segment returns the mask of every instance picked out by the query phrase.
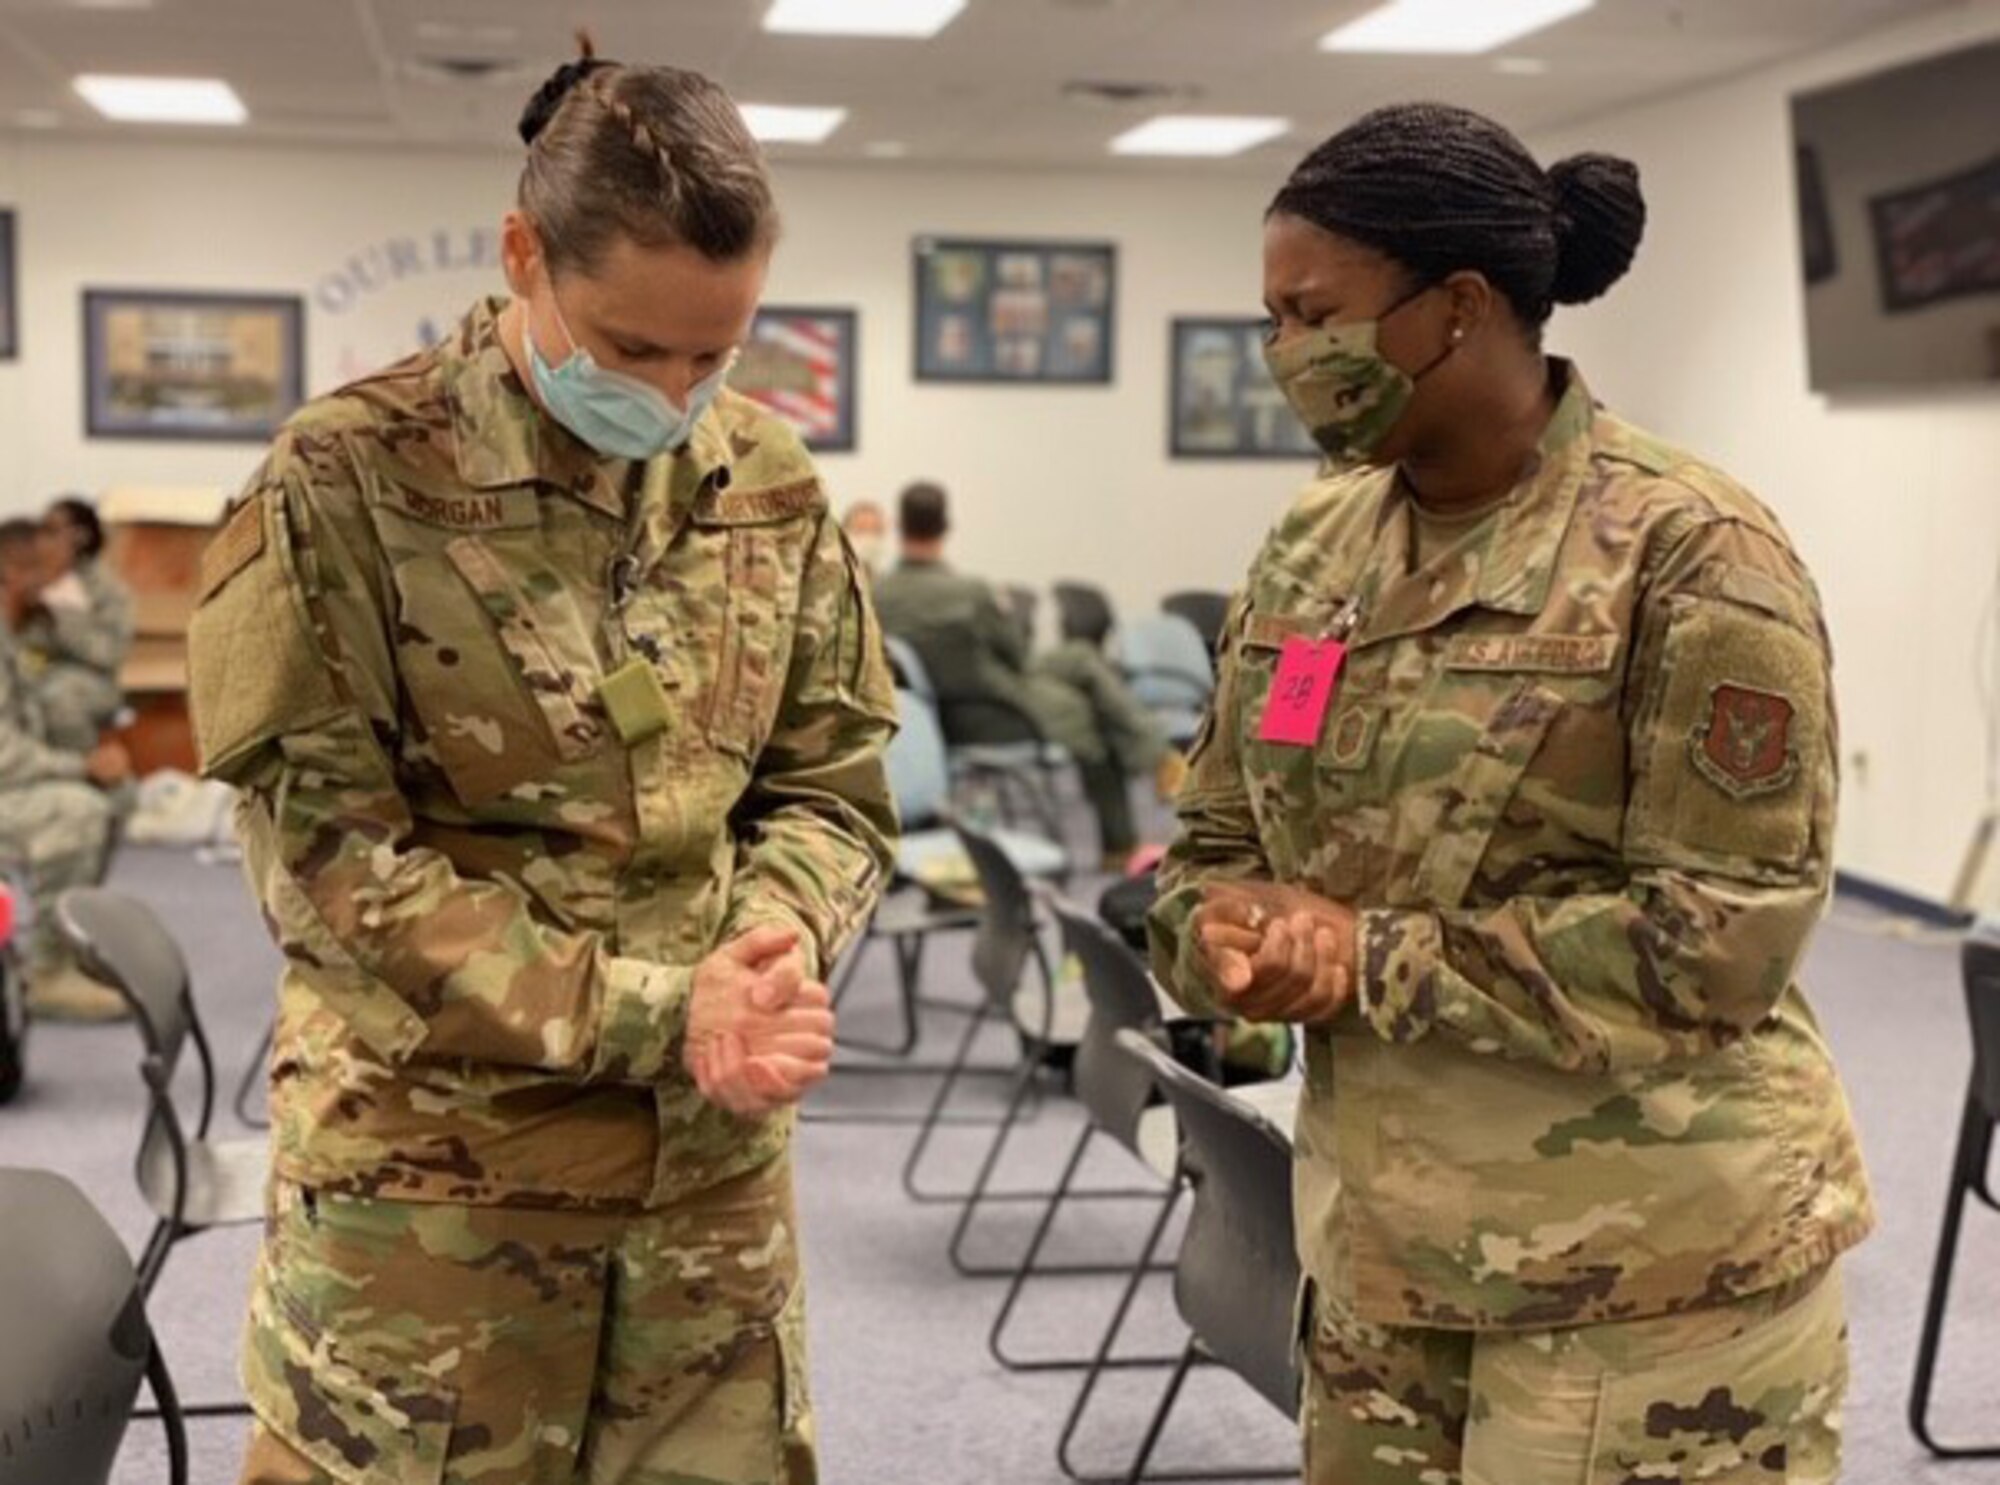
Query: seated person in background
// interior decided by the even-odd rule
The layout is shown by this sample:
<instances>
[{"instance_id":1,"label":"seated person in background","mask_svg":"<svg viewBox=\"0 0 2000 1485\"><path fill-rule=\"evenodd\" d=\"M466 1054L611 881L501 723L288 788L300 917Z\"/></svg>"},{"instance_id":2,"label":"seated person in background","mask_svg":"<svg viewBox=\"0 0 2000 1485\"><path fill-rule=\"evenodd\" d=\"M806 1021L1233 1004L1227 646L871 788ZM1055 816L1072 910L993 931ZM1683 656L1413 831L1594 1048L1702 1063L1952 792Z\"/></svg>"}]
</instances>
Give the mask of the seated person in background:
<instances>
[{"instance_id":1,"label":"seated person in background","mask_svg":"<svg viewBox=\"0 0 2000 1485\"><path fill-rule=\"evenodd\" d=\"M887 566L888 533L886 515L882 506L873 500L861 499L849 505L841 521L851 548L872 577L879 577Z\"/></svg>"},{"instance_id":2,"label":"seated person in background","mask_svg":"<svg viewBox=\"0 0 2000 1485\"><path fill-rule=\"evenodd\" d=\"M1138 843L1128 790L1128 778L1152 772L1161 799L1171 798L1185 772L1185 759L1165 741L1156 723L1105 659L1088 645L1071 642L1031 659L1027 637L986 582L956 573L944 562L943 548L948 526L946 493L936 484L918 483L903 491L898 509L902 559L894 570L877 578L874 597L883 628L914 646L937 691L948 735L954 743L1017 741L1024 735L1017 717L1030 719L1046 738L1063 746L1075 759L1098 823L1105 870L1120 871Z\"/></svg>"},{"instance_id":3,"label":"seated person in background","mask_svg":"<svg viewBox=\"0 0 2000 1485\"><path fill-rule=\"evenodd\" d=\"M0 625L0 868L23 879L36 908L35 929L25 949L29 1007L39 1018L110 1020L126 1013L122 998L83 974L57 932L51 908L62 891L102 879L114 811L107 793L130 777L130 761L116 742L78 751L51 746L44 729L38 695L20 679L11 634L27 621L43 576L37 528L31 521L0 523L0 603L4 603L4 625Z\"/></svg>"},{"instance_id":4,"label":"seated person in background","mask_svg":"<svg viewBox=\"0 0 2000 1485\"><path fill-rule=\"evenodd\" d=\"M70 495L54 501L44 516L40 530L43 580L20 638L23 667L40 698L50 740L60 747L82 752L91 749L123 704L118 675L134 638L131 598L123 583L103 569L98 559L104 547L104 530L90 502Z\"/></svg>"}]
</instances>

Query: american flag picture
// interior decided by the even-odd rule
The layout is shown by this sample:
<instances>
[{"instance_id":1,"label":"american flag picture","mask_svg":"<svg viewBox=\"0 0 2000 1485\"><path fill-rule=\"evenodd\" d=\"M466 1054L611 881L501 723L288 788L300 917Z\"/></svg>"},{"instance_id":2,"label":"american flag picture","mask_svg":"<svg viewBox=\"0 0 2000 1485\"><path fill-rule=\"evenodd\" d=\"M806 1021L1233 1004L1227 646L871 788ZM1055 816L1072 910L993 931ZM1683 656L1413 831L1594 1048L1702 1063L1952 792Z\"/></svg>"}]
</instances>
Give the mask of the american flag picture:
<instances>
[{"instance_id":1,"label":"american flag picture","mask_svg":"<svg viewBox=\"0 0 2000 1485\"><path fill-rule=\"evenodd\" d=\"M730 375L730 386L790 421L814 452L851 451L856 447L855 409L856 313L848 309L765 306L758 313L750 337Z\"/></svg>"}]
</instances>

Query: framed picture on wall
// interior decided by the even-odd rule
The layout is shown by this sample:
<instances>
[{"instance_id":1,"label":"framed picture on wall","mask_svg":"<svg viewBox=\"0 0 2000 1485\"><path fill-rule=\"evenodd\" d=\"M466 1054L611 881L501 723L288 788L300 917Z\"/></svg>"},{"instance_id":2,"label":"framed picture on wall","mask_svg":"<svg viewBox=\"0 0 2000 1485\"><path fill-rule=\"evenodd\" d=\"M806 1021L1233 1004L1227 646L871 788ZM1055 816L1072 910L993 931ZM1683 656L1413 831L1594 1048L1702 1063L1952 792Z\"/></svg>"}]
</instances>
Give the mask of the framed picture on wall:
<instances>
[{"instance_id":1,"label":"framed picture on wall","mask_svg":"<svg viewBox=\"0 0 2000 1485\"><path fill-rule=\"evenodd\" d=\"M1263 356L1263 321L1249 318L1175 318L1170 325L1170 457L1186 459L1213 458L1317 458L1319 451L1269 375Z\"/></svg>"},{"instance_id":2,"label":"framed picture on wall","mask_svg":"<svg viewBox=\"0 0 2000 1485\"><path fill-rule=\"evenodd\" d=\"M84 291L86 432L90 437L261 442L270 439L303 399L304 369L303 301L299 296L229 294L118 289Z\"/></svg>"},{"instance_id":3,"label":"framed picture on wall","mask_svg":"<svg viewBox=\"0 0 2000 1485\"><path fill-rule=\"evenodd\" d=\"M729 385L789 421L813 452L852 452L857 446L858 315L853 309L764 305L759 309L750 336L730 374Z\"/></svg>"},{"instance_id":4,"label":"framed picture on wall","mask_svg":"<svg viewBox=\"0 0 2000 1485\"><path fill-rule=\"evenodd\" d=\"M2000 154L1989 161L1961 172L1873 197L1868 202L1876 245L1883 310L1891 314L1915 310L1952 297L2000 293Z\"/></svg>"},{"instance_id":5,"label":"framed picture on wall","mask_svg":"<svg viewBox=\"0 0 2000 1485\"><path fill-rule=\"evenodd\" d=\"M1112 380L1116 289L1116 248L1106 243L991 241L924 237L915 242L915 379L934 382L1107 384Z\"/></svg>"},{"instance_id":6,"label":"framed picture on wall","mask_svg":"<svg viewBox=\"0 0 2000 1485\"><path fill-rule=\"evenodd\" d=\"M1832 278L1838 270L1838 260L1820 160L1816 147L1802 143L1796 149L1796 172L1804 277L1809 286Z\"/></svg>"},{"instance_id":7,"label":"framed picture on wall","mask_svg":"<svg viewBox=\"0 0 2000 1485\"><path fill-rule=\"evenodd\" d=\"M16 254L15 213L10 209L0 208L0 361L13 360L19 355L18 323L18 280Z\"/></svg>"}]
</instances>

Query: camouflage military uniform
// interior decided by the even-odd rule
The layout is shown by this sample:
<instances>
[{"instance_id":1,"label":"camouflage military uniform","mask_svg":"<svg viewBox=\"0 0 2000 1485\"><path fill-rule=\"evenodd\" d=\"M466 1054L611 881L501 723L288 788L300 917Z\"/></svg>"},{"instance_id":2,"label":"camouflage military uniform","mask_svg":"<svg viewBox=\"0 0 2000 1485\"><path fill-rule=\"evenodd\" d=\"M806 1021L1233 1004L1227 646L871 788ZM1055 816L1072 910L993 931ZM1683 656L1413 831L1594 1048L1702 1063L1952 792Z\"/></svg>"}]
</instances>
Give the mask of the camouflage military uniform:
<instances>
[{"instance_id":1,"label":"camouflage military uniform","mask_svg":"<svg viewBox=\"0 0 2000 1485\"><path fill-rule=\"evenodd\" d=\"M46 602L23 635L24 668L32 677L45 713L50 739L61 747L83 751L92 748L123 702L118 674L133 641L132 599L122 584L92 559L80 559L73 572L88 602L83 607Z\"/></svg>"},{"instance_id":2,"label":"camouflage military uniform","mask_svg":"<svg viewBox=\"0 0 2000 1485\"><path fill-rule=\"evenodd\" d=\"M1127 780L1157 768L1168 748L1156 722L1098 652L1083 643L1066 643L1042 656L1031 657L1028 636L1006 613L989 584L956 573L940 561L905 561L875 580L875 595L885 628L917 649L937 692L944 723L954 743L1020 741L1018 718L1027 717L1045 738L1062 746L1074 759L1097 818L1105 855L1128 854L1137 842Z\"/></svg>"},{"instance_id":3,"label":"camouflage military uniform","mask_svg":"<svg viewBox=\"0 0 2000 1485\"><path fill-rule=\"evenodd\" d=\"M1208 998L1186 926L1204 883L1233 878L1293 883L1359 910L1357 1001L1331 1028L1309 1031L1296 1193L1302 1257L1316 1295L1306 1411L1312 1479L1352 1481L1542 1480L1526 1469L1481 1473L1463 1421L1504 1416L1480 1358L1521 1342L1577 1362L1570 1380L1620 1399L1601 1446L1633 1466L1601 1478L1683 1479L1671 1458L1716 1460L1673 1425L1627 1449L1622 1432L1645 1414L1767 1440L1754 1467L1700 1479L1783 1480L1785 1448L1820 1451L1789 1478L1826 1479L1843 1366L1836 1285L1811 1283L1873 1223L1858 1147L1829 1053L1793 975L1830 886L1836 751L1826 642L1812 585L1772 516L1725 477L1595 409L1579 376L1569 381L1529 477L1482 524L1422 565L1413 561L1410 502L1391 473L1363 472L1312 487L1270 537L1228 622L1216 707L1197 750L1153 923L1156 968L1186 1001ZM1345 631L1352 651L1313 748L1258 738L1284 641ZM1616 1330L1637 1321L1636 1355L1718 1336L1734 1317L1748 1336L1676 1375L1622 1372ZM1785 1353L1743 1315L1799 1288L1818 1295ZM1421 1443L1395 1433L1424 1417Z\"/></svg>"},{"instance_id":4,"label":"camouflage military uniform","mask_svg":"<svg viewBox=\"0 0 2000 1485\"><path fill-rule=\"evenodd\" d=\"M38 700L17 669L14 647L4 625L0 623L0 870L20 874L37 909L35 931L28 945L27 970L30 982L68 966L70 956L55 928L51 907L62 890L99 881L103 873L113 811L107 797L87 780L84 755L49 745Z\"/></svg>"},{"instance_id":5,"label":"camouflage military uniform","mask_svg":"<svg viewBox=\"0 0 2000 1485\"><path fill-rule=\"evenodd\" d=\"M745 1123L703 1101L679 1058L694 965L717 944L760 922L798 929L814 968L829 963L873 903L895 832L880 753L893 725L893 692L859 572L795 436L745 400L726 394L682 453L641 464L599 458L541 414L508 364L489 303L443 345L311 405L293 420L209 550L191 641L192 694L205 772L239 786L247 871L286 959L272 1060L274 1207L247 1343L246 1377L262 1426L248 1478L492 1482L586 1478L640 1482L808 1480L812 1475L789 1204L788 1117Z\"/></svg>"}]
</instances>

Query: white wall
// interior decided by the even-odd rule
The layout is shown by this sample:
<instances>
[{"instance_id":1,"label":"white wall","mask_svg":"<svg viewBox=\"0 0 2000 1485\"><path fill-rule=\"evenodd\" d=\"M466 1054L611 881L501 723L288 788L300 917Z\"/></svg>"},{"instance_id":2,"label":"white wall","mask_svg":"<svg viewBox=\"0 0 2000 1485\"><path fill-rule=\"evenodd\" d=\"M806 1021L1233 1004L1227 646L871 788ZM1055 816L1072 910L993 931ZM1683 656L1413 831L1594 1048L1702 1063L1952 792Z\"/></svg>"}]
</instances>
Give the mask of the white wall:
<instances>
[{"instance_id":1,"label":"white wall","mask_svg":"<svg viewBox=\"0 0 2000 1485\"><path fill-rule=\"evenodd\" d=\"M1178 463L1165 458L1167 319L1176 314L1257 313L1259 212L1274 182L1159 173L1033 174L799 168L780 172L789 228L771 287L773 299L855 305L862 313L861 451L823 461L837 499L890 495L912 476L940 477L957 493L963 562L1000 578L1044 585L1060 575L1095 575L1133 610L1173 587L1233 585L1263 529L1305 473L1291 465ZM1834 632L1850 768L1841 849L1844 866L1916 891L1943 895L1984 795L1984 720L1975 687L1975 630L2000 557L2000 400L1972 394L1831 403L1808 392L1787 112L1788 94L2000 31L2000 0L1980 0L1946 16L1534 143L1549 157L1583 146L1626 153L1640 162L1653 217L1635 274L1600 306L1559 316L1552 345L1581 359L1600 397L1743 477L1782 514L1820 578ZM449 261L491 258L475 235L493 225L512 188L508 156L281 151L210 144L119 148L21 135L0 140L0 201L19 209L25 357L0 367L0 513L27 508L56 487L237 482L256 456L244 447L86 442L82 437L79 291L85 285L275 289L321 296L308 312L314 388L411 348L421 319L442 320L499 279L489 267L424 268L335 310L346 260L402 236L434 258L439 230ZM910 238L928 232L1114 239L1121 247L1116 385L1106 389L962 388L911 384Z\"/></svg>"},{"instance_id":2,"label":"white wall","mask_svg":"<svg viewBox=\"0 0 2000 1485\"><path fill-rule=\"evenodd\" d=\"M1598 395L1638 421L1716 461L1752 486L1784 519L1820 581L1833 633L1847 770L1840 852L1845 867L1925 895L1945 896L1986 795L1986 722L1978 692L1977 631L2000 564L2000 390L1830 400L1808 390L1803 300L1788 113L1789 95L2000 33L2000 2L1981 0L1962 9L1676 100L1598 120L1540 145L1547 159L1583 147L1627 155L1640 165L1651 218L1636 270L1600 305L1558 316L1553 343L1580 358ZM1864 248L1845 222L1844 253Z\"/></svg>"},{"instance_id":3,"label":"white wall","mask_svg":"<svg viewBox=\"0 0 2000 1485\"><path fill-rule=\"evenodd\" d=\"M1120 605L1149 609L1167 588L1233 586L1270 517L1310 473L1309 462L1186 464L1166 459L1166 325L1172 314L1259 314L1259 221L1268 182L1149 173L955 174L887 166L871 169L785 168L778 184L787 227L770 284L770 300L857 306L862 354L859 451L822 460L835 499L887 498L919 475L942 479L955 494L963 561L998 578L1040 584L1068 575L1102 579ZM221 144L106 146L22 135L0 140L0 202L18 209L24 357L0 368L0 514L30 507L56 488L238 483L258 456L249 446L88 441L83 437L80 293L86 285L300 292L308 297L309 390L319 390L416 347L421 321L447 324L474 296L500 288L491 234L511 196L516 161L511 156L279 150ZM925 232L1115 240L1120 248L1115 384L1107 388L964 387L912 383L911 238Z\"/></svg>"}]
</instances>

